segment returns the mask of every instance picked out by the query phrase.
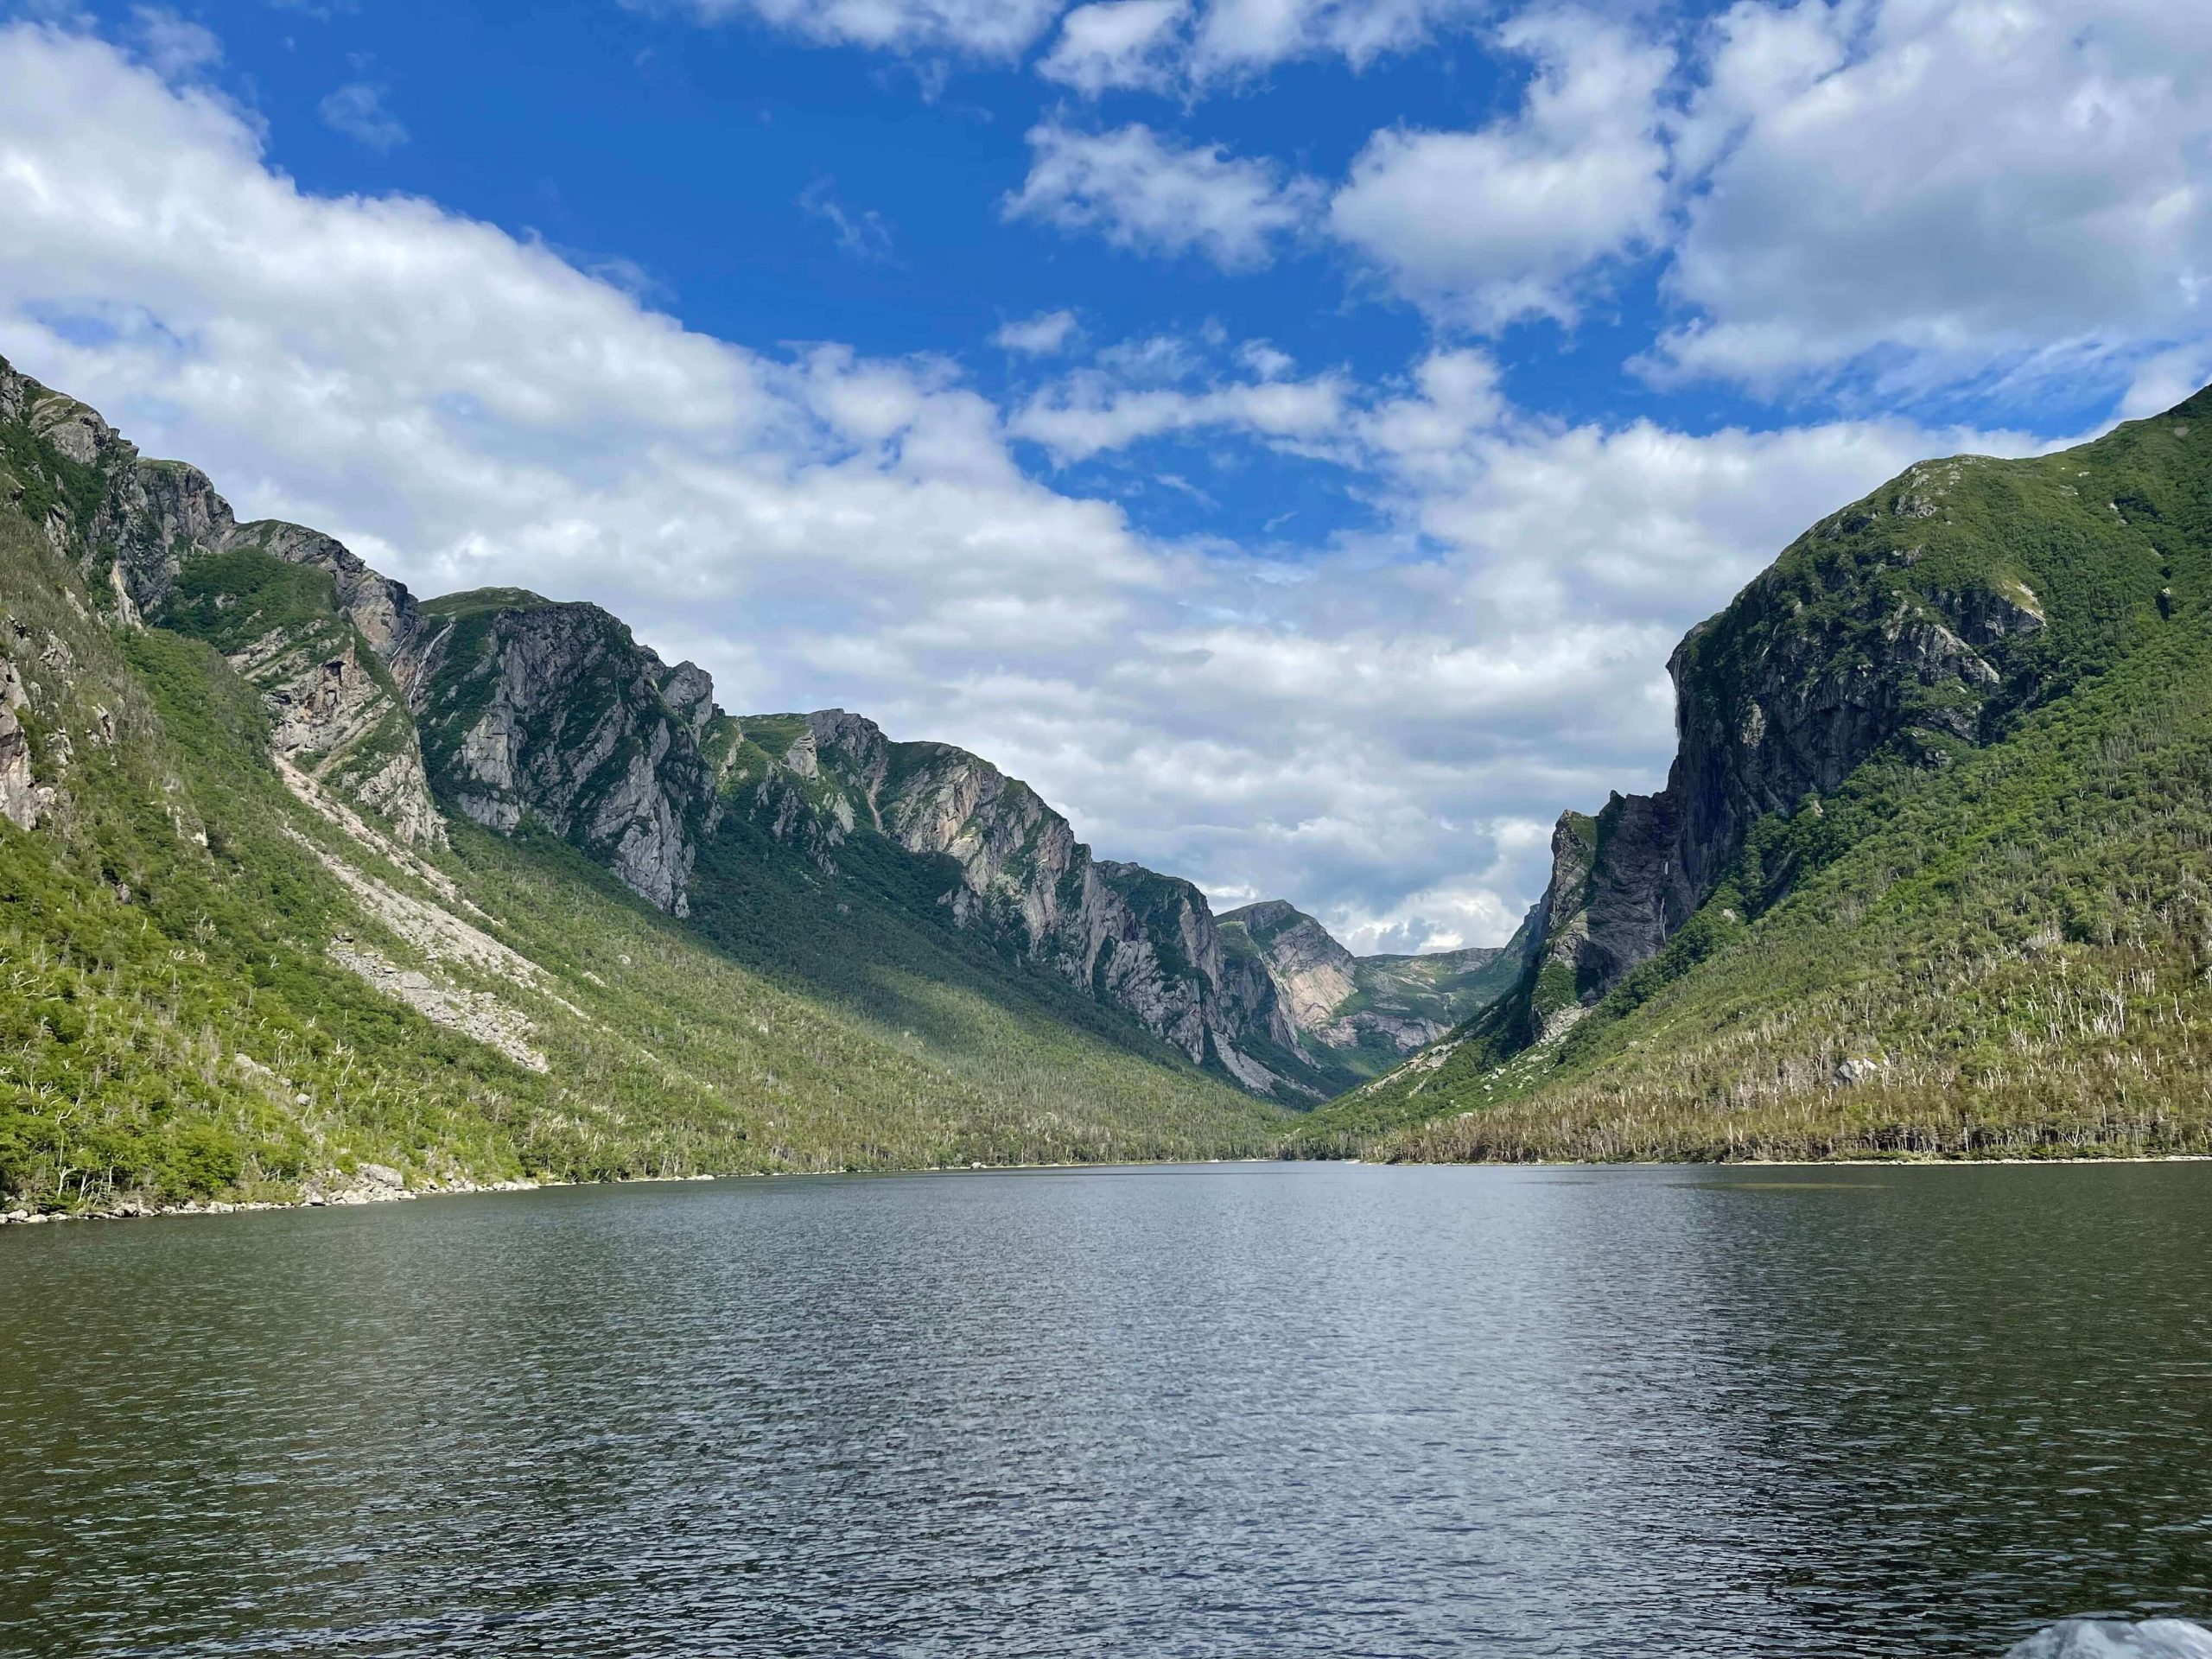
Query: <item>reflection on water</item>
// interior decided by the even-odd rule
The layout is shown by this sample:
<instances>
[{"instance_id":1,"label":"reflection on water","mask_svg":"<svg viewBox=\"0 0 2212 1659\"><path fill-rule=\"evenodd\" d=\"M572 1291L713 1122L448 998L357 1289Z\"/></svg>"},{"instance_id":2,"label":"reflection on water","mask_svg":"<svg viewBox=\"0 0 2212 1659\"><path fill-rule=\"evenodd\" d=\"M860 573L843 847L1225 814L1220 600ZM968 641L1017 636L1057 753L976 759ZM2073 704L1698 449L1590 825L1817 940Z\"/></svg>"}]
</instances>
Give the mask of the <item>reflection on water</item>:
<instances>
[{"instance_id":1,"label":"reflection on water","mask_svg":"<svg viewBox=\"0 0 2212 1659\"><path fill-rule=\"evenodd\" d=\"M1988 1655L2064 1613L2212 1612L2212 1166L1563 1172L1260 1166L717 1183L439 1200L392 1207L0 1232L0 1651L213 1653L1147 1655Z\"/></svg>"}]
</instances>

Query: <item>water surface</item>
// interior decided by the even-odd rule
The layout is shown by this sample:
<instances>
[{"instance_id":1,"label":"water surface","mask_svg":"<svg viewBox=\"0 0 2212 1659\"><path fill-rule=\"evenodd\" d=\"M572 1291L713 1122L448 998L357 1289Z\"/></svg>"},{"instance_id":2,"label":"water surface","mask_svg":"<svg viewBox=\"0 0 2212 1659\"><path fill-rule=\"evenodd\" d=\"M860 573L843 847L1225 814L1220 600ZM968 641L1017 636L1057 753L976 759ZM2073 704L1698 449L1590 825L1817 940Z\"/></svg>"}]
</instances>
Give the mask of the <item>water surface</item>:
<instances>
[{"instance_id":1,"label":"water surface","mask_svg":"<svg viewBox=\"0 0 2212 1659\"><path fill-rule=\"evenodd\" d=\"M47 1654L1302 1655L1993 1655L2035 1624L2074 1611L2212 1613L2212 1166L1796 1171L1397 1169L1274 1166L726 1182L430 1200L402 1206L0 1230L0 1651Z\"/></svg>"}]
</instances>

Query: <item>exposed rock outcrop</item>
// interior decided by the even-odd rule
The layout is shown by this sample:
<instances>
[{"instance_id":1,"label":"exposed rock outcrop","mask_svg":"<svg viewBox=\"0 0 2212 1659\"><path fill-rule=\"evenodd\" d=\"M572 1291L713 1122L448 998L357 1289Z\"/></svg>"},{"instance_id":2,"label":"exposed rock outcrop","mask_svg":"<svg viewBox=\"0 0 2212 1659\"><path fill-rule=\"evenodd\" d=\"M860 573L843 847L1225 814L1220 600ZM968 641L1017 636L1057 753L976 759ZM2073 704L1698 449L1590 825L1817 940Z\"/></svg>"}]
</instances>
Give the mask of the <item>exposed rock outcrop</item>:
<instances>
[{"instance_id":1,"label":"exposed rock outcrop","mask_svg":"<svg viewBox=\"0 0 2212 1659\"><path fill-rule=\"evenodd\" d=\"M21 674L12 661L0 659L0 815L25 830L35 828L50 798L34 778L29 739L19 716L28 702Z\"/></svg>"},{"instance_id":2,"label":"exposed rock outcrop","mask_svg":"<svg viewBox=\"0 0 2212 1659\"><path fill-rule=\"evenodd\" d=\"M1225 938L1245 942L1272 982L1301 1048L1324 1055L1395 1057L1433 1041L1510 988L1510 975L1485 973L1503 955L1499 947L1478 947L1414 956L1355 957L1315 919L1281 900L1269 900L1245 906L1221 918Z\"/></svg>"},{"instance_id":3,"label":"exposed rock outcrop","mask_svg":"<svg viewBox=\"0 0 2212 1659\"><path fill-rule=\"evenodd\" d=\"M1336 1010L1357 990L1357 962L1352 954L1315 920L1282 900L1273 900L1246 906L1223 917L1223 925L1240 930L1259 952L1281 997L1287 1019L1300 1033L1317 1035L1327 1027Z\"/></svg>"},{"instance_id":4,"label":"exposed rock outcrop","mask_svg":"<svg viewBox=\"0 0 2212 1659\"><path fill-rule=\"evenodd\" d=\"M955 876L941 900L957 925L986 933L1017 960L1043 966L1125 1013L1198 1064L1214 1064L1253 1090L1292 1100L1320 1095L1271 981L1257 966L1227 951L1205 897L1192 884L1130 864L1096 860L1069 824L1028 786L969 753L943 743L892 743L871 721L834 709L804 715L746 716L735 722L753 760L738 761L740 797L763 825L830 871L852 836L879 833L916 858L950 860Z\"/></svg>"},{"instance_id":5,"label":"exposed rock outcrop","mask_svg":"<svg viewBox=\"0 0 2212 1659\"><path fill-rule=\"evenodd\" d=\"M556 604L514 589L458 594L425 607L392 664L410 693L435 785L460 812L503 835L531 817L606 863L623 882L658 907L683 916L699 834L711 829L716 810L713 769L700 750L700 733L711 715L711 681L690 664L671 671L608 613L588 604Z\"/></svg>"},{"instance_id":6,"label":"exposed rock outcrop","mask_svg":"<svg viewBox=\"0 0 2212 1659\"><path fill-rule=\"evenodd\" d=\"M277 520L240 524L203 472L182 463L146 459L90 407L44 388L0 361L0 419L17 419L57 457L37 478L0 477L0 486L21 503L35 486L49 505L43 527L56 551L79 567L92 592L108 594L118 622L180 621L179 607L196 610L199 628L264 695L276 754L390 820L401 837L421 845L442 843L444 831L429 786L413 728L383 663L404 647L416 625L415 603L404 587L376 573L330 536ZM263 630L247 626L255 613L236 593L187 593L186 570L194 559L232 553L257 554L327 575L338 620L281 606L282 623Z\"/></svg>"},{"instance_id":7,"label":"exposed rock outcrop","mask_svg":"<svg viewBox=\"0 0 2212 1659\"><path fill-rule=\"evenodd\" d=\"M1979 461L1967 458L1925 465L1809 531L1719 614L1689 632L1667 664L1676 694L1679 747L1665 788L1654 796L1614 794L1595 818L1569 810L1554 831L1552 876L1536 909L1530 966L1511 1007L1508 1047L1555 1042L1604 995L1656 954L1711 895L1762 817L1811 810L1878 751L1923 766L1939 766L2042 694L2043 665L2032 645L2047 625L2041 601L2025 584L2007 576L1948 585L1923 577L1922 528Z\"/></svg>"}]
</instances>

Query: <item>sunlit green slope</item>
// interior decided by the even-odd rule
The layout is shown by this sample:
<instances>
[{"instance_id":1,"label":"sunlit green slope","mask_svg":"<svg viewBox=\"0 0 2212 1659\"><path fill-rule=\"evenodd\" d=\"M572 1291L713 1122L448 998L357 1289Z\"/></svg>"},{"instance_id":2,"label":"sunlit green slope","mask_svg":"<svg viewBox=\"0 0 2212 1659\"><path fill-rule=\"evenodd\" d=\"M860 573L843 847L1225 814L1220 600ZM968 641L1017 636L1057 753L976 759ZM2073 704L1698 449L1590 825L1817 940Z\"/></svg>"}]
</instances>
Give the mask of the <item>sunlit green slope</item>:
<instances>
[{"instance_id":1,"label":"sunlit green slope","mask_svg":"<svg viewBox=\"0 0 2212 1659\"><path fill-rule=\"evenodd\" d=\"M283 563L253 541L188 560L157 603L125 605L114 560L139 527L103 478L41 435L70 415L59 399L0 429L0 1206L54 1207L341 1192L392 1171L413 1187L523 1176L562 1178L1234 1154L1270 1145L1286 1115L1200 1072L1142 1031L1042 976L1008 967L854 875L833 880L736 821L704 843L689 919L656 911L569 842L526 824L505 838L450 813L427 828L391 779L422 776L400 691L338 603L328 570ZM346 736L327 753L302 736L319 720Z\"/></svg>"},{"instance_id":2,"label":"sunlit green slope","mask_svg":"<svg viewBox=\"0 0 2212 1659\"><path fill-rule=\"evenodd\" d=\"M1313 1145L1420 1158L1641 1158L2212 1151L2212 395L2076 450L2041 459L1924 466L1813 530L1677 656L1685 744L1668 792L1563 820L1541 938L1516 993L1394 1075L1318 1114ZM1777 779L1802 783L1830 765L1834 781L1776 800Z\"/></svg>"}]
</instances>

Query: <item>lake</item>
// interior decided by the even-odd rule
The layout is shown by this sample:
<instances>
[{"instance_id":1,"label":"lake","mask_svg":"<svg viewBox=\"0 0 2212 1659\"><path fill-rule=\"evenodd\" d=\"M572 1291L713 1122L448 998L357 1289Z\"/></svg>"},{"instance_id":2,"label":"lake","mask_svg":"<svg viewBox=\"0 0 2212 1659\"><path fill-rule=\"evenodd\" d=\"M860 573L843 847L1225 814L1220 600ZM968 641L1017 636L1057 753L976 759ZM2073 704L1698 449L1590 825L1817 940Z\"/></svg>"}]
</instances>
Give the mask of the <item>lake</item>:
<instances>
[{"instance_id":1,"label":"lake","mask_svg":"<svg viewBox=\"0 0 2212 1659\"><path fill-rule=\"evenodd\" d=\"M2212 1166L1530 1170L1251 1165L736 1181L550 1191L353 1209L0 1230L0 1651L46 1654L1298 1655L1994 1655L2038 1624L2075 1611L2212 1613Z\"/></svg>"}]
</instances>

